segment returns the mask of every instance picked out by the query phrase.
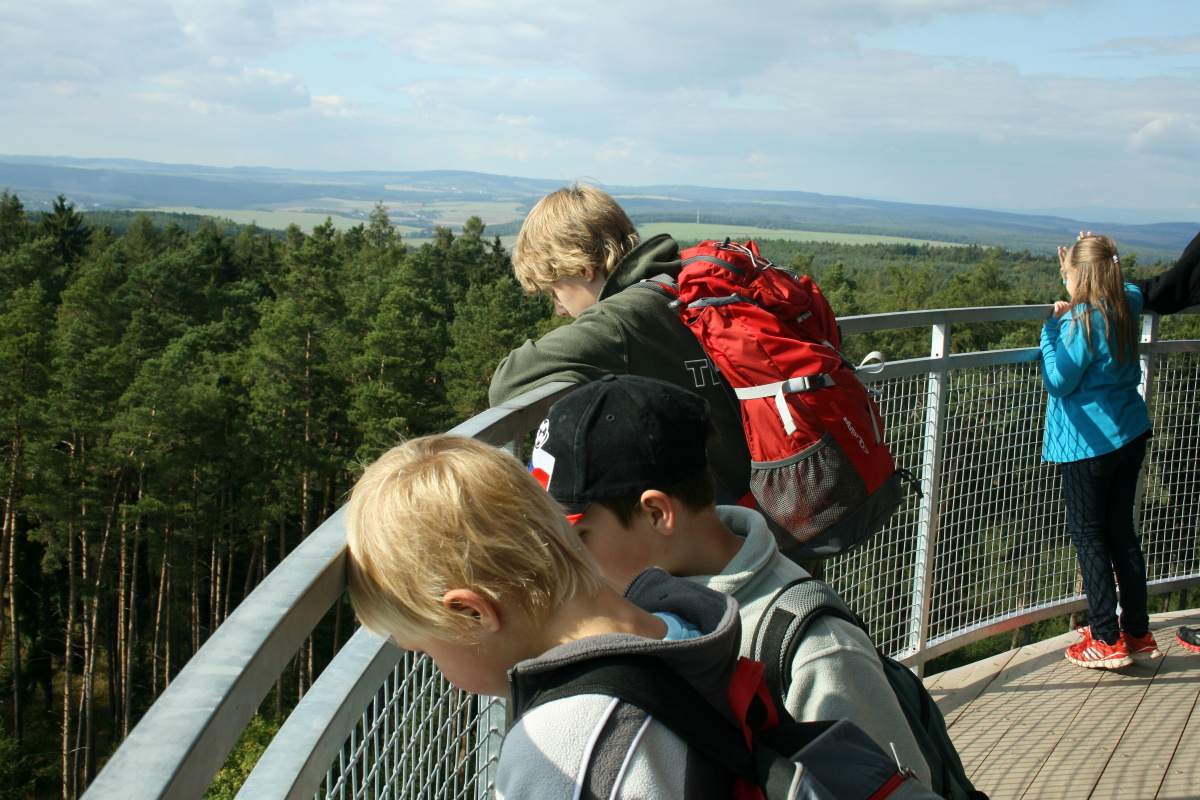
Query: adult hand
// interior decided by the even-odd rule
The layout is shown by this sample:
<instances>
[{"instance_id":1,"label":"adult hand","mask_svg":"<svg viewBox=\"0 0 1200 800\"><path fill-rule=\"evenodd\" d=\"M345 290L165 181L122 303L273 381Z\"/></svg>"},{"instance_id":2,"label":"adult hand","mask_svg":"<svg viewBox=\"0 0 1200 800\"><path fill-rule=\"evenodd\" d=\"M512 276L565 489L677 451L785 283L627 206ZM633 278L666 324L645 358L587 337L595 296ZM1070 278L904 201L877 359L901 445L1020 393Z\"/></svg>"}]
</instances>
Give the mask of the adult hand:
<instances>
[{"instance_id":1,"label":"adult hand","mask_svg":"<svg viewBox=\"0 0 1200 800\"><path fill-rule=\"evenodd\" d=\"M1051 316L1055 319L1060 319L1072 307L1070 301L1055 301Z\"/></svg>"},{"instance_id":2,"label":"adult hand","mask_svg":"<svg viewBox=\"0 0 1200 800\"><path fill-rule=\"evenodd\" d=\"M1077 241L1093 235L1091 231L1084 232L1080 231L1077 238Z\"/></svg>"},{"instance_id":3,"label":"adult hand","mask_svg":"<svg viewBox=\"0 0 1200 800\"><path fill-rule=\"evenodd\" d=\"M1064 246L1058 246L1058 255L1060 263L1060 268L1065 268L1066 264L1065 260L1067 255L1070 249Z\"/></svg>"}]
</instances>

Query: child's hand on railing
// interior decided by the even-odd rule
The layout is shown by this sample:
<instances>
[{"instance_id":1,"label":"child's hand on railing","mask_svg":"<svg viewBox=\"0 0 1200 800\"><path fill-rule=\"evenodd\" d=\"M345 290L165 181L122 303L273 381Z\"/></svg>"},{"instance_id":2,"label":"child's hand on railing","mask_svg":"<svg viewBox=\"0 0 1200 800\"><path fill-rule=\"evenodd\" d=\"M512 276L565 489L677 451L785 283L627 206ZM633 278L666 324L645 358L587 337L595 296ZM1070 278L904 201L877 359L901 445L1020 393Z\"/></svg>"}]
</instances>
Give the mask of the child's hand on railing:
<instances>
[{"instance_id":1,"label":"child's hand on railing","mask_svg":"<svg viewBox=\"0 0 1200 800\"><path fill-rule=\"evenodd\" d=\"M1055 302L1054 305L1051 316L1055 319L1060 319L1071 307L1071 303L1068 301L1061 300Z\"/></svg>"}]
</instances>

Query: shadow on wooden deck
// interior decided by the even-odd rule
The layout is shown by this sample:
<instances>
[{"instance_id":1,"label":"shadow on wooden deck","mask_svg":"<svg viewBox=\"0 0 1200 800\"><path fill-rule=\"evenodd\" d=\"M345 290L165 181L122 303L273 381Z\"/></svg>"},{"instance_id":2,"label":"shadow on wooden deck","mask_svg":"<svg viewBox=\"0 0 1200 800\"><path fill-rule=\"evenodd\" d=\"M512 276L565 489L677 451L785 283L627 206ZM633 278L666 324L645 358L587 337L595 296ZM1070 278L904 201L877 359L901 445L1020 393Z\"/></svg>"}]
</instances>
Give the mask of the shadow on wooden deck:
<instances>
[{"instance_id":1,"label":"shadow on wooden deck","mask_svg":"<svg viewBox=\"0 0 1200 800\"><path fill-rule=\"evenodd\" d=\"M1200 654L1181 649L1174 637L1179 625L1200 625L1200 609L1154 615L1150 624L1163 657L1117 670L1083 669L1064 660L1063 650L1080 637L1073 632L928 678L926 683L950 725L950 732L974 784L994 800L1049 798L1056 800L1099 798L1179 800L1200 798Z\"/></svg>"}]
</instances>

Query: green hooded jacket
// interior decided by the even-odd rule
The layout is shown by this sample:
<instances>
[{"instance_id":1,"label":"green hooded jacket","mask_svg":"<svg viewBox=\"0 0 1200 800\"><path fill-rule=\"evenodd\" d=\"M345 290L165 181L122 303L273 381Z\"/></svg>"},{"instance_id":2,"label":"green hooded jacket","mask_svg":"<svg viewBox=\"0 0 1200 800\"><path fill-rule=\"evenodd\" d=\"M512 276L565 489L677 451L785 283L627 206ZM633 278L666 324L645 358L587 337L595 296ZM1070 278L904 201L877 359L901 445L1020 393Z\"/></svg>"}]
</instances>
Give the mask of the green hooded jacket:
<instances>
[{"instance_id":1,"label":"green hooded jacket","mask_svg":"<svg viewBox=\"0 0 1200 800\"><path fill-rule=\"evenodd\" d=\"M609 374L633 374L668 381L695 392L708 399L716 432L709 445L709 462L718 482L719 502L734 503L749 492L750 460L739 413L698 341L661 294L649 289L624 290L639 282L662 274L677 276L680 266L678 245L669 235L661 234L641 243L618 264L603 286L598 303L582 312L571 324L552 331L536 341L528 340L500 363L492 379L489 396L493 407L538 386L555 381L585 383Z\"/></svg>"}]
</instances>

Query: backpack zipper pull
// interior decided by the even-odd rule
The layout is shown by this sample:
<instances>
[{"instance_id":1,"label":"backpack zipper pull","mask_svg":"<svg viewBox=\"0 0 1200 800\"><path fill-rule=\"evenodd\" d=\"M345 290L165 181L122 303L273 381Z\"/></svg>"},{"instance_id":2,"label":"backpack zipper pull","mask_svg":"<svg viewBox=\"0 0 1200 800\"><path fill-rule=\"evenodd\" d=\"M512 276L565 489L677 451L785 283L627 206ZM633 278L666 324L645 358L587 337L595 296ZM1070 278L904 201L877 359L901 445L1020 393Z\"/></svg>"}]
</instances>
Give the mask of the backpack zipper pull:
<instances>
[{"instance_id":1,"label":"backpack zipper pull","mask_svg":"<svg viewBox=\"0 0 1200 800\"><path fill-rule=\"evenodd\" d=\"M898 775L904 779L913 778L919 779L915 771L901 762L897 751L894 742L889 742L889 746L897 766Z\"/></svg>"}]
</instances>

